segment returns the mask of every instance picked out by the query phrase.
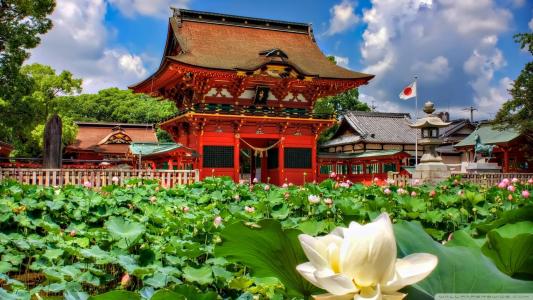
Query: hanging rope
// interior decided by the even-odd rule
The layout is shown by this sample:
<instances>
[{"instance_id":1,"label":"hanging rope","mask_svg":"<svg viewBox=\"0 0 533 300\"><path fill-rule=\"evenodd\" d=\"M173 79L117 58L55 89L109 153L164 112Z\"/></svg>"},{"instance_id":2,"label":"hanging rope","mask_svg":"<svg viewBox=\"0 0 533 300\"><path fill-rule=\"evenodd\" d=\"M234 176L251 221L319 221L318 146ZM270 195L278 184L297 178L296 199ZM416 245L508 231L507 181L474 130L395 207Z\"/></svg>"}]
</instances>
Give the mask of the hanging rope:
<instances>
[{"instance_id":1,"label":"hanging rope","mask_svg":"<svg viewBox=\"0 0 533 300\"><path fill-rule=\"evenodd\" d=\"M240 140L254 151L254 156L258 156L261 158L262 158L264 154L265 158L267 155L267 151L275 147L279 144L281 140L279 140L271 146L262 148L263 147L255 147L244 140L245 139L240 138Z\"/></svg>"}]
</instances>

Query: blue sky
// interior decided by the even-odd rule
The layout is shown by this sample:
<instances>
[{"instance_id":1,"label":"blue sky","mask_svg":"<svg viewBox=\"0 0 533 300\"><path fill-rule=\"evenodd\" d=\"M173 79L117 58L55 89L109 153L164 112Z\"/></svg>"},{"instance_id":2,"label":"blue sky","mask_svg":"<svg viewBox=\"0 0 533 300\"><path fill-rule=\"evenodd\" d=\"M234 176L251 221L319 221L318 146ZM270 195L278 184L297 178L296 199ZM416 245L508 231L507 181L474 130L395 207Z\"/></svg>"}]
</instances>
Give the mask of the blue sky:
<instances>
[{"instance_id":1,"label":"blue sky","mask_svg":"<svg viewBox=\"0 0 533 300\"><path fill-rule=\"evenodd\" d=\"M526 0L366 0L302 0L298 1L264 0L247 1L243 0L59 0L53 16L54 28L44 36L42 44L32 52L31 62L50 64L58 70L68 69L84 80L84 92L93 92L112 86L123 88L145 78L158 67L164 45L170 6L255 17L312 23L319 46L325 54L336 56L339 64L354 70L368 72L377 76L369 85L360 89L362 99L375 105L379 111L414 112L414 102L399 100L398 93L418 74L419 101L432 100L442 110L449 110L453 118L462 118L468 115L462 108L472 105L478 108L477 118L490 118L508 97L507 90L526 62L531 60L531 55L519 49L512 39L513 34L533 30L533 2Z\"/></svg>"}]
</instances>

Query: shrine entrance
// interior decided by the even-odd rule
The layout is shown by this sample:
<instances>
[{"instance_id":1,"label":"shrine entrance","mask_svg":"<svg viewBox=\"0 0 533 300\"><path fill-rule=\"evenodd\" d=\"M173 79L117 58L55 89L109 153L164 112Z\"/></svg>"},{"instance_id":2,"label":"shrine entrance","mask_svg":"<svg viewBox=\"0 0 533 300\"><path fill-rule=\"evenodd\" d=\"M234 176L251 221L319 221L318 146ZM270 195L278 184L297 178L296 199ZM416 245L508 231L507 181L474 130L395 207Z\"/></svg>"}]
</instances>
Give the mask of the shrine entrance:
<instances>
[{"instance_id":1,"label":"shrine entrance","mask_svg":"<svg viewBox=\"0 0 533 300\"><path fill-rule=\"evenodd\" d=\"M257 182L278 184L278 163L280 139L242 138L240 142L239 169L239 181L244 182L253 183L254 179L257 179Z\"/></svg>"}]
</instances>

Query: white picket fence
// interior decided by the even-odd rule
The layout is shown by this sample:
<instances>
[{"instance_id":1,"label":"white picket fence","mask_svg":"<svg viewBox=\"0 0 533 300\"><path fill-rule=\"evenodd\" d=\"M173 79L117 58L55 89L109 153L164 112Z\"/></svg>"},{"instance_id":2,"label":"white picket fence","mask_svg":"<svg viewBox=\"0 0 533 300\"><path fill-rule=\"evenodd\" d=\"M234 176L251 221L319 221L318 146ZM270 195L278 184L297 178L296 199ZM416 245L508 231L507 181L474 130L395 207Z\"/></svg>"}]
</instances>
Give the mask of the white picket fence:
<instances>
[{"instance_id":1,"label":"white picket fence","mask_svg":"<svg viewBox=\"0 0 533 300\"><path fill-rule=\"evenodd\" d=\"M80 185L90 182L92 187L100 187L115 184L124 186L129 179L156 180L164 187L172 187L176 185L190 184L199 181L199 170L145 170L133 169L129 170L119 169L28 169L20 168L16 169L8 168L0 168L0 181L7 179L12 179L24 184L47 186Z\"/></svg>"}]
</instances>

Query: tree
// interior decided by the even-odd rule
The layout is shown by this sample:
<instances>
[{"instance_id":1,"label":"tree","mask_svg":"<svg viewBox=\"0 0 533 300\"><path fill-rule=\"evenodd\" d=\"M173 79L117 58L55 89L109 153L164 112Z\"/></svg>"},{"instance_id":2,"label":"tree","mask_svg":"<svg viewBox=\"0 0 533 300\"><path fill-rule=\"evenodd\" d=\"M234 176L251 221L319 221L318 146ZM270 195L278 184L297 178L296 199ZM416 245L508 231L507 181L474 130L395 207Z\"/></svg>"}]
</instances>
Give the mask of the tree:
<instances>
[{"instance_id":1,"label":"tree","mask_svg":"<svg viewBox=\"0 0 533 300\"><path fill-rule=\"evenodd\" d=\"M170 101L162 101L162 99L152 97L145 94L138 94L134 93L130 90L121 90L117 88L109 88L100 91L96 94L85 94L74 96L66 96L57 98L56 106L57 112L61 115L68 116L73 119L79 121L112 122L137 123L157 123L177 114L177 107ZM158 129L157 136L160 141L171 141L171 137L164 131Z\"/></svg>"},{"instance_id":2,"label":"tree","mask_svg":"<svg viewBox=\"0 0 533 300\"><path fill-rule=\"evenodd\" d=\"M58 95L66 95L81 92L81 88L82 80L74 78L71 72L67 71L63 71L59 74L56 74L55 70L49 66L38 64L32 64L22 67L21 72L32 80L32 93L26 97L26 101L33 101L32 105L38 112L42 112L42 118L46 122L55 100Z\"/></svg>"},{"instance_id":3,"label":"tree","mask_svg":"<svg viewBox=\"0 0 533 300\"><path fill-rule=\"evenodd\" d=\"M508 128L512 127L517 129L522 133L533 139L533 61L529 61L525 66L515 81L512 87L509 91L512 97L513 98L504 103L498 112L493 122L496 125L501 128ZM516 42L520 44L520 49L527 49L533 56L533 33L522 33L514 36Z\"/></svg>"},{"instance_id":4,"label":"tree","mask_svg":"<svg viewBox=\"0 0 533 300\"><path fill-rule=\"evenodd\" d=\"M28 50L37 46L40 41L39 35L45 34L52 26L52 22L48 17L55 7L55 0L0 0L0 7L0 133L0 139L17 144L24 143L30 138L28 133L32 130L30 125L33 116L28 111L28 104L21 99L32 92L32 83L31 79L19 72L23 63L29 56ZM27 129L26 134L19 136L23 131Z\"/></svg>"},{"instance_id":5,"label":"tree","mask_svg":"<svg viewBox=\"0 0 533 300\"><path fill-rule=\"evenodd\" d=\"M14 108L24 107L24 117L21 117L12 129L13 133L17 138L15 142L16 149L14 151L16 155L25 155L34 156L39 155L42 149L42 140L44 132L44 125L52 113L58 112L63 119L63 133L62 140L65 145L74 141L77 129L72 119L58 111L56 101L58 95L66 95L81 92L82 79L75 79L69 71L63 71L59 74L49 66L38 64L32 64L21 67L20 73L30 80L30 85L31 92L18 101ZM17 112L18 115L23 112Z\"/></svg>"}]
</instances>

